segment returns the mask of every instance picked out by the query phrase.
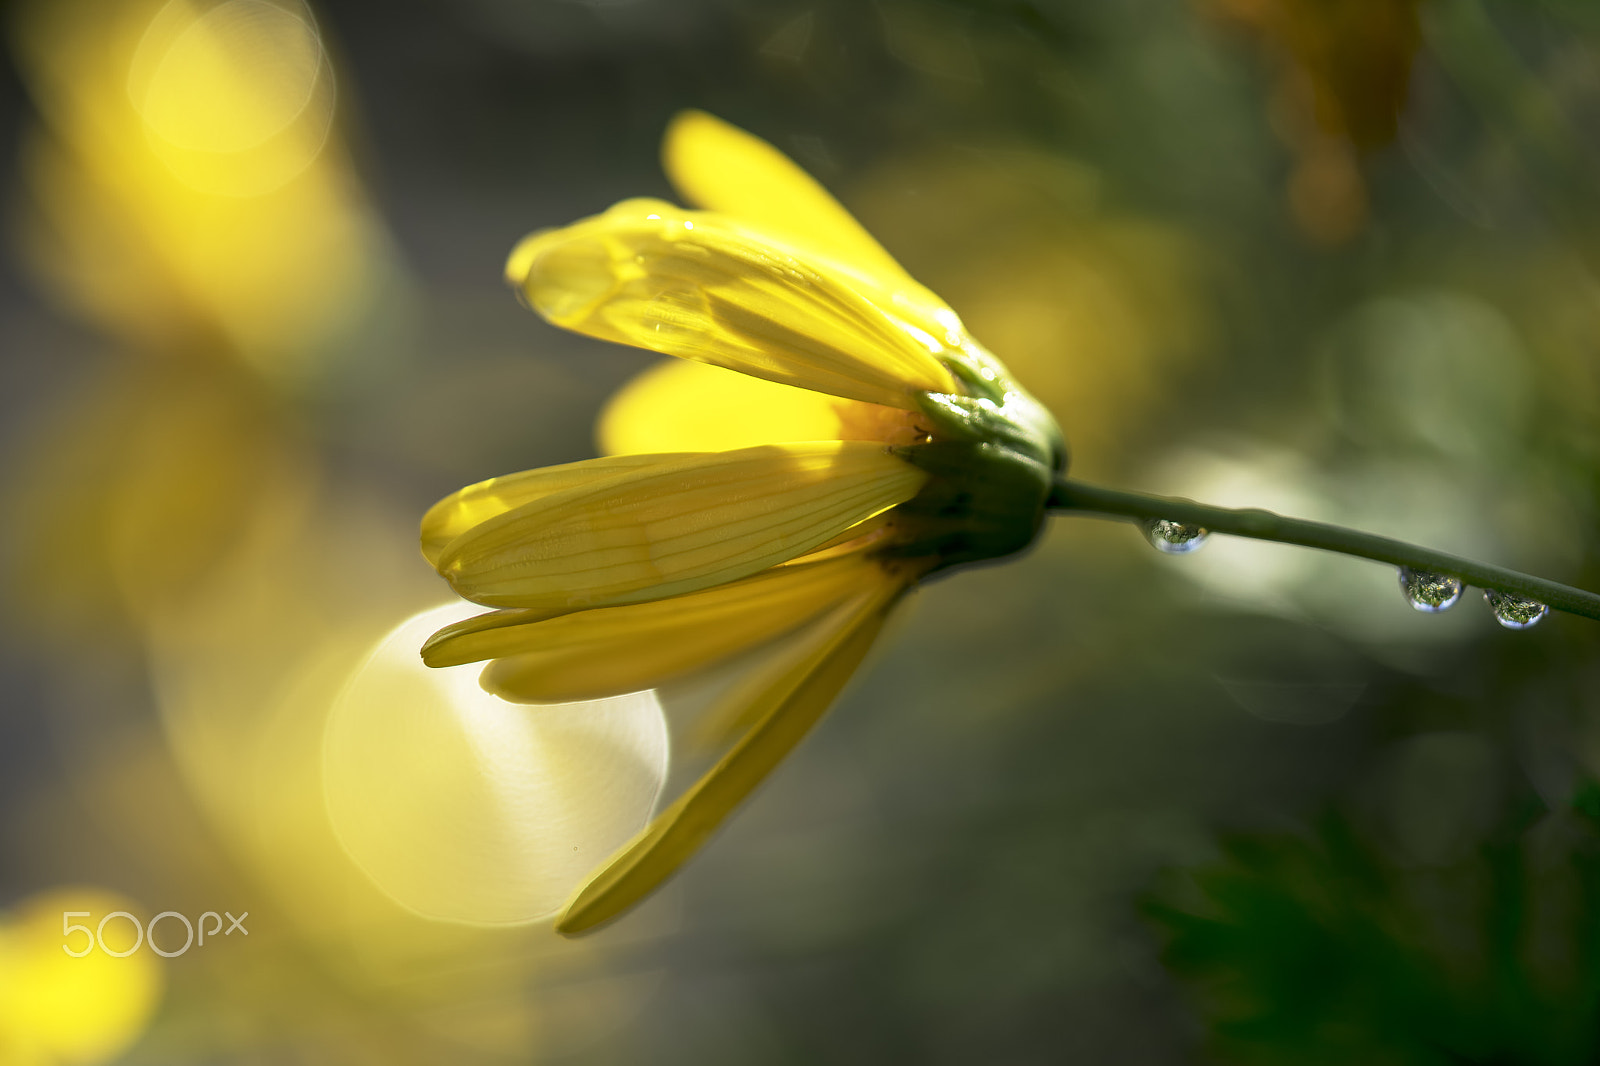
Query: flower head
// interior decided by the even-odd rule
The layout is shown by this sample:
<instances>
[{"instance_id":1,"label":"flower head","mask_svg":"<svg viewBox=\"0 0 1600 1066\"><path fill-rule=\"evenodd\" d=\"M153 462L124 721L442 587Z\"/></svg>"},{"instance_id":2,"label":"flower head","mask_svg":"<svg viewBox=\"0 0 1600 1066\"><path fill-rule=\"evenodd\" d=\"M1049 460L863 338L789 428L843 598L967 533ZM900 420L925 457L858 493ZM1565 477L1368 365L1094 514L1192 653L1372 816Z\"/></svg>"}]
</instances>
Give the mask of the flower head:
<instances>
[{"instance_id":1,"label":"flower head","mask_svg":"<svg viewBox=\"0 0 1600 1066\"><path fill-rule=\"evenodd\" d=\"M557 927L580 933L616 916L647 894L687 858L821 716L866 654L889 611L917 581L944 567L1018 552L1034 540L1064 448L1053 420L966 331L953 310L911 278L828 193L772 146L703 112L675 118L663 145L667 173L696 211L655 200L628 200L595 217L525 238L511 254L506 275L530 307L557 326L681 358L649 371L615 398L601 426L609 457L498 477L460 490L433 507L422 521L423 553L462 597L499 609L442 629L423 646L423 660L436 667L488 660L481 684L505 698L529 703L588 699L657 686L791 635L711 716L736 738L718 763L577 890Z\"/></svg>"}]
</instances>

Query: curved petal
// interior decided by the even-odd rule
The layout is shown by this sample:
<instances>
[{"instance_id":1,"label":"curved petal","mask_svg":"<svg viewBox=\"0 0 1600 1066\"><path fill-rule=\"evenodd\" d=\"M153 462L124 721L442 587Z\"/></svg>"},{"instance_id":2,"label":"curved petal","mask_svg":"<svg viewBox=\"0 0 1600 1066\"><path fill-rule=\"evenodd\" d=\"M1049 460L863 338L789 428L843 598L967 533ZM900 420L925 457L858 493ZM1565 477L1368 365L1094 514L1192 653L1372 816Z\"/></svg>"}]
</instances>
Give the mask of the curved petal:
<instances>
[{"instance_id":1,"label":"curved petal","mask_svg":"<svg viewBox=\"0 0 1600 1066\"><path fill-rule=\"evenodd\" d=\"M587 932L615 918L644 898L702 846L721 823L796 745L823 714L861 662L883 625L888 610L905 584L881 570L882 580L832 614L798 655L784 660L778 669L760 678L754 691L741 690L733 697L746 704L757 723L713 768L588 880L572 897L555 928L566 936Z\"/></svg>"},{"instance_id":2,"label":"curved petal","mask_svg":"<svg viewBox=\"0 0 1600 1066\"><path fill-rule=\"evenodd\" d=\"M589 645L609 645L613 654L632 656L637 649L627 647L628 642L674 638L671 628L718 627L743 623L735 621L777 612L792 617L822 609L813 606L842 598L872 565L859 550L848 554L818 553L712 588L678 596L632 604L575 611L554 611L520 608L503 609L462 619L433 633L420 651L425 665L440 668L505 657L556 662L566 656L587 654ZM713 639L741 640L739 634L727 633ZM633 665L613 664L614 669L631 672ZM646 657L657 654L652 648L641 650ZM540 702L543 698L527 696L525 702ZM615 691L635 691L645 685Z\"/></svg>"},{"instance_id":3,"label":"curved petal","mask_svg":"<svg viewBox=\"0 0 1600 1066\"><path fill-rule=\"evenodd\" d=\"M497 655L480 676L484 690L512 702L553 703L592 699L649 689L765 643L800 626L859 591L879 565L857 553L816 563L777 567L738 581L675 598L573 613L540 622L503 628L433 645L432 651L454 662ZM490 643L514 650L483 652Z\"/></svg>"},{"instance_id":4,"label":"curved petal","mask_svg":"<svg viewBox=\"0 0 1600 1066\"><path fill-rule=\"evenodd\" d=\"M809 551L864 520L916 495L928 476L876 443L828 441L765 446L672 461L536 500L476 525L448 544L436 566L462 597L490 606L554 609L609 606L677 595L736 580Z\"/></svg>"},{"instance_id":5,"label":"curved petal","mask_svg":"<svg viewBox=\"0 0 1600 1066\"><path fill-rule=\"evenodd\" d=\"M618 630L659 614L665 623L676 627L690 621L675 612L684 606L694 618L703 614L720 618L735 613L747 599L752 609L771 600L786 606L791 614L804 613L819 591L841 581L846 585L864 575L865 553L888 525L892 511L881 513L851 527L805 555L746 578L700 592L632 605L607 608L507 608L467 617L437 630L423 643L420 656L427 667L442 668L542 650L549 631L541 623L576 613L605 616L608 626ZM541 697L504 695L508 698L539 702ZM780 592L772 598L755 596L771 590ZM832 565L848 560L852 565L847 569ZM774 581L786 582L779 591ZM569 639L575 630L563 629ZM761 640L749 640L745 645L752 646ZM617 687L618 692L637 689ZM786 577L799 574L791 583Z\"/></svg>"},{"instance_id":6,"label":"curved petal","mask_svg":"<svg viewBox=\"0 0 1600 1066\"><path fill-rule=\"evenodd\" d=\"M577 608L567 609L507 608L470 616L445 626L431 634L421 646L420 653L424 665L431 668L446 668L518 653L528 650L531 626L581 610Z\"/></svg>"},{"instance_id":7,"label":"curved petal","mask_svg":"<svg viewBox=\"0 0 1600 1066\"><path fill-rule=\"evenodd\" d=\"M733 218L784 239L788 244L810 248L832 259L856 265L872 274L886 290L917 285L908 274L850 213L812 177L768 142L700 110L687 110L676 115L667 128L662 145L662 164L673 185L689 203Z\"/></svg>"},{"instance_id":8,"label":"curved petal","mask_svg":"<svg viewBox=\"0 0 1600 1066\"><path fill-rule=\"evenodd\" d=\"M488 479L463 488L441 500L430 508L421 521L421 549L429 563L436 565L446 546L458 536L484 521L538 499L579 486L588 485L651 466L691 458L686 454L655 453L620 455L535 469Z\"/></svg>"},{"instance_id":9,"label":"curved petal","mask_svg":"<svg viewBox=\"0 0 1600 1066\"><path fill-rule=\"evenodd\" d=\"M517 247L507 267L528 303L552 324L604 339L722 366L761 378L867 402L914 410L919 393L954 391L954 380L935 355L945 350L947 328L925 309L882 292L871 281L823 260L807 258L720 215L683 211L659 201L632 200L564 229L533 235Z\"/></svg>"}]
</instances>

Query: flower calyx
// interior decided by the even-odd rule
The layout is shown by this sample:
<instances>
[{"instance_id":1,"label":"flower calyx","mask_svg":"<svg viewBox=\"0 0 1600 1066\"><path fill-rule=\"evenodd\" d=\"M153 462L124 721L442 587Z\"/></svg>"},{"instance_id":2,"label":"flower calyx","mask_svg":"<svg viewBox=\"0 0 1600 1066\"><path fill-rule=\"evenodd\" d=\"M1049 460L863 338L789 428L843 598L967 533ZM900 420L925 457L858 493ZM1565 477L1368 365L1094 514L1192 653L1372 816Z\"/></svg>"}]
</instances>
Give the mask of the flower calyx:
<instances>
[{"instance_id":1,"label":"flower calyx","mask_svg":"<svg viewBox=\"0 0 1600 1066\"><path fill-rule=\"evenodd\" d=\"M1002 364L970 342L960 352L944 354L942 361L966 390L964 394L924 393L919 410L931 425L928 442L894 448L896 454L932 475L917 496L896 508L896 525L902 530L892 551L899 556L935 558L934 571L1010 555L1030 547L1041 528L1054 476L1065 469L1068 451L1050 413L1009 376Z\"/></svg>"}]
</instances>

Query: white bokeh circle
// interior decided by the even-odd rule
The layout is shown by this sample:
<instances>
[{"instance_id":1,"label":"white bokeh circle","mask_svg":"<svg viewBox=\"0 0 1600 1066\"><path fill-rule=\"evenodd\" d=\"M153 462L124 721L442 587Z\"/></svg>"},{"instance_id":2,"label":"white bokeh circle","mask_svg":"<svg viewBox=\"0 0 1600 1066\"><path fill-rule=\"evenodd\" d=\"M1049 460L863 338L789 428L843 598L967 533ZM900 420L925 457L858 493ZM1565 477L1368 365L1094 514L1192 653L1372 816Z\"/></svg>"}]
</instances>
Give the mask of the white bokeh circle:
<instances>
[{"instance_id":1,"label":"white bokeh circle","mask_svg":"<svg viewBox=\"0 0 1600 1066\"><path fill-rule=\"evenodd\" d=\"M331 709L324 738L323 777L328 812L342 847L379 888L403 906L428 917L469 923L520 923L554 914L582 879L648 822L668 771L668 737L662 710L652 691L563 705L511 704L483 691L476 682L480 664L432 670L421 663L418 648L432 631L482 610L461 602L419 613L390 632L351 677Z\"/></svg>"}]
</instances>

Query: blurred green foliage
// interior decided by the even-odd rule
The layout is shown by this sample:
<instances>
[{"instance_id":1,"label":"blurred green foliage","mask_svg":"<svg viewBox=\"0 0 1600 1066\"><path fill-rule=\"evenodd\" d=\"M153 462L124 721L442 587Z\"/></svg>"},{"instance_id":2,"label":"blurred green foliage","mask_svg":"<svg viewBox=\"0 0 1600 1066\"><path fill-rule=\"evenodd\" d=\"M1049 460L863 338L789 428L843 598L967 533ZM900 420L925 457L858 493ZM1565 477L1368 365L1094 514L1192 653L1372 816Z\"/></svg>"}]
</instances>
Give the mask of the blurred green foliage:
<instances>
[{"instance_id":1,"label":"blurred green foliage","mask_svg":"<svg viewBox=\"0 0 1600 1066\"><path fill-rule=\"evenodd\" d=\"M1190 987L1208 1024L1207 1049L1220 1061L1241 1063L1556 1064L1591 1063L1600 1051L1600 793L1591 784L1573 810L1547 813L1537 801L1506 812L1471 855L1443 869L1399 867L1337 814L1329 813L1305 834L1236 835L1223 838L1223 861L1187 872L1184 883L1145 907L1170 940L1163 959Z\"/></svg>"}]
</instances>

